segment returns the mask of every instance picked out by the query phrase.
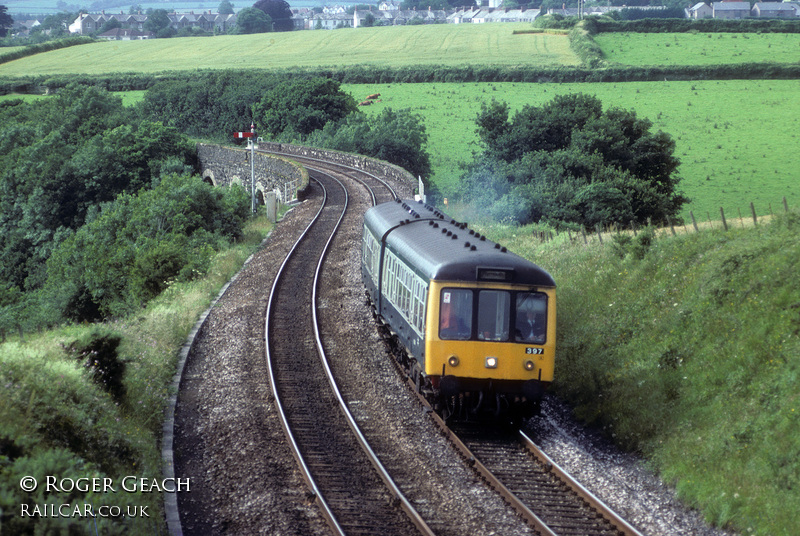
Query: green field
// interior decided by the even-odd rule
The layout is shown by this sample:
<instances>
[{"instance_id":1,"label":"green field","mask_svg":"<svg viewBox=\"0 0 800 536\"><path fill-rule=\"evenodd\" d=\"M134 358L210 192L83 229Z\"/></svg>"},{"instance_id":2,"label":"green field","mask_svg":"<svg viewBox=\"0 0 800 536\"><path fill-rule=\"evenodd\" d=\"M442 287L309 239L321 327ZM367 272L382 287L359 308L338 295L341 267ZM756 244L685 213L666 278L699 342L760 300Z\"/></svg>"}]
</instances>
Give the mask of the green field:
<instances>
[{"instance_id":1,"label":"green field","mask_svg":"<svg viewBox=\"0 0 800 536\"><path fill-rule=\"evenodd\" d=\"M679 65L703 65L757 63L792 63L800 61L800 34L772 33L767 34L747 33L601 33L594 37L595 42L602 48L605 59L609 62L632 66Z\"/></svg>"},{"instance_id":2,"label":"green field","mask_svg":"<svg viewBox=\"0 0 800 536\"><path fill-rule=\"evenodd\" d=\"M800 200L800 187L797 175L800 159L796 149L800 130L800 81L767 80L760 81L647 82L581 84L465 83L344 85L345 89L359 100L372 93L381 93L381 102L361 109L374 114L387 106L397 109L408 108L424 116L434 171L433 180L447 196L455 196L462 164L470 160L473 152L479 151L474 121L482 102L494 99L508 102L513 112L526 104L540 105L559 94L582 92L597 96L606 107L613 106L635 110L638 116L649 118L655 127L672 135L676 142L676 154L681 160L682 189L693 200L683 213L688 216L691 209L697 217L719 219L719 208L723 206L727 215L746 214L752 201L761 215L778 208L784 195L791 202Z\"/></svg>"},{"instance_id":3,"label":"green field","mask_svg":"<svg viewBox=\"0 0 800 536\"><path fill-rule=\"evenodd\" d=\"M106 42L75 46L36 55L0 65L0 76L26 76L32 74L99 74L121 72L151 72L208 69L275 69L369 65L399 67L413 65L447 65L456 66L482 64L509 66L523 65L536 66L578 65L579 61L569 48L568 38L564 35L546 34L513 34L514 29L530 29L529 24L482 25L476 24L448 25L424 26L425 25L258 34L249 35Z\"/></svg>"}]
</instances>

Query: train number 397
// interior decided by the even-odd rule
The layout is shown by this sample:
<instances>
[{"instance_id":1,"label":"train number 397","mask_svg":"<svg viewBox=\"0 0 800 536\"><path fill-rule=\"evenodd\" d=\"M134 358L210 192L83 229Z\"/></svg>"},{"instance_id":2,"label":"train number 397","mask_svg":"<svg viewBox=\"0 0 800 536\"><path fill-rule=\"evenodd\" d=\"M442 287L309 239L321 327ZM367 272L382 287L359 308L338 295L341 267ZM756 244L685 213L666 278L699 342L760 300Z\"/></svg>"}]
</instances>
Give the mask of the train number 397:
<instances>
[{"instance_id":1,"label":"train number 397","mask_svg":"<svg viewBox=\"0 0 800 536\"><path fill-rule=\"evenodd\" d=\"M537 355L545 353L543 348L539 348L527 347L526 350L526 354L532 354Z\"/></svg>"}]
</instances>

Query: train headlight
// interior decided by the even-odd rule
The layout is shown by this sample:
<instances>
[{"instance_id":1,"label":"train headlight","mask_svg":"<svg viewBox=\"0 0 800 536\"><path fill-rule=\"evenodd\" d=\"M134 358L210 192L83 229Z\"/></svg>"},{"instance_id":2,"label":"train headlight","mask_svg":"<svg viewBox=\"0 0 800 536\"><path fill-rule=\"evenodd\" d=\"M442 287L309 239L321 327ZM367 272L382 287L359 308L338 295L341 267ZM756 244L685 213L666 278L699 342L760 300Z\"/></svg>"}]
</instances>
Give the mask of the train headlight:
<instances>
[{"instance_id":1,"label":"train headlight","mask_svg":"<svg viewBox=\"0 0 800 536\"><path fill-rule=\"evenodd\" d=\"M455 367L459 365L459 360L457 356L453 355L448 358L448 363L451 367Z\"/></svg>"},{"instance_id":2,"label":"train headlight","mask_svg":"<svg viewBox=\"0 0 800 536\"><path fill-rule=\"evenodd\" d=\"M523 365L526 371L533 371L535 367L535 365L533 361L531 360L526 360Z\"/></svg>"},{"instance_id":3,"label":"train headlight","mask_svg":"<svg viewBox=\"0 0 800 536\"><path fill-rule=\"evenodd\" d=\"M490 356L485 358L485 366L486 368L490 368L492 369L497 368L498 364L498 358L496 357Z\"/></svg>"}]
</instances>

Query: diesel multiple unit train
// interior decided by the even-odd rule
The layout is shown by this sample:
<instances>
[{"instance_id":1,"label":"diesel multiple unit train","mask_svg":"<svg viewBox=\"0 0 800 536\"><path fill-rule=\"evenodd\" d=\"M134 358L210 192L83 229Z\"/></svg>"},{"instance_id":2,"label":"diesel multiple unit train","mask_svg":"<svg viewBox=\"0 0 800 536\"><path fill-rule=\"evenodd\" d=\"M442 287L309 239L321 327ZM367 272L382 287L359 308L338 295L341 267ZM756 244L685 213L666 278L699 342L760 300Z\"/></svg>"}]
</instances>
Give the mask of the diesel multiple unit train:
<instances>
[{"instance_id":1,"label":"diesel multiple unit train","mask_svg":"<svg viewBox=\"0 0 800 536\"><path fill-rule=\"evenodd\" d=\"M379 318L397 337L405 349L403 360L409 375L444 417L461 420L486 415L510 417L513 421L538 413L544 391L553 379L556 331L556 285L551 276L539 266L516 255L435 209L421 202L396 200L373 207L365 213L361 270L368 295Z\"/></svg>"}]
</instances>

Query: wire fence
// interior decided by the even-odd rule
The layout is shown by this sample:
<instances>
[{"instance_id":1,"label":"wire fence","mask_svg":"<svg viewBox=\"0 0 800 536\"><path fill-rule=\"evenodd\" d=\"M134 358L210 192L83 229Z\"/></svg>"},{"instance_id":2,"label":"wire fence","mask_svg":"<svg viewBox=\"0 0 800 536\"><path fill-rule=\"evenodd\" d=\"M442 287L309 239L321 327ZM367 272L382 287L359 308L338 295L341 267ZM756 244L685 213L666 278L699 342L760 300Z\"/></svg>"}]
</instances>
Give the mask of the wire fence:
<instances>
[{"instance_id":1,"label":"wire fence","mask_svg":"<svg viewBox=\"0 0 800 536\"><path fill-rule=\"evenodd\" d=\"M689 221L684 220L680 223L674 223L668 219L665 226L655 228L655 236L664 236L695 233L710 229L723 229L727 231L732 228L754 226L770 221L774 216L772 205L769 204L767 214L758 215L754 203L750 201L748 214L744 215L741 210L737 208L737 215L725 214L723 207L719 208L719 219L712 220L711 212L707 212L703 220L698 219L693 211L689 211ZM612 240L614 235L631 233L635 236L644 229L653 227L649 220L647 226L639 226L632 222L626 227L615 224L603 226L599 224L592 228L586 228L582 226L579 230L537 230L533 231L533 237L541 241L550 241L566 234L570 243L581 243L587 245L594 243L603 244ZM789 206L786 197L782 197L782 210L788 214Z\"/></svg>"}]
</instances>

